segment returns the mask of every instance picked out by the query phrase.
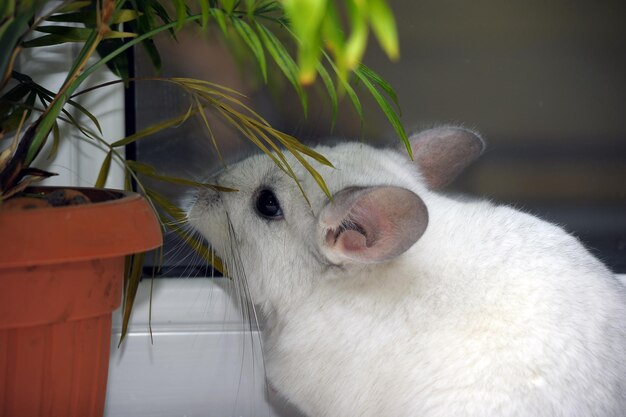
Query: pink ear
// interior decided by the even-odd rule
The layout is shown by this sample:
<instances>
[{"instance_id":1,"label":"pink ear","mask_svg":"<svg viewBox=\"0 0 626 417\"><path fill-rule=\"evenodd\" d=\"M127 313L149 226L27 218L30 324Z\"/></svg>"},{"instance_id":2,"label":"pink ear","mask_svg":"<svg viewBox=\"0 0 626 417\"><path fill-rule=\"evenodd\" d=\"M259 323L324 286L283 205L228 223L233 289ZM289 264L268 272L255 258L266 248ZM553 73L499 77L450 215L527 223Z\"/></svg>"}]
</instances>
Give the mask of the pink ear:
<instances>
[{"instance_id":1,"label":"pink ear","mask_svg":"<svg viewBox=\"0 0 626 417\"><path fill-rule=\"evenodd\" d=\"M428 221L428 212L421 198L409 190L397 187L385 186L386 187L350 188L338 192L322 211L319 218L322 236L322 250L331 262L340 263L347 261L363 263L374 263L389 260L403 253L415 243L425 231Z\"/></svg>"},{"instance_id":2,"label":"pink ear","mask_svg":"<svg viewBox=\"0 0 626 417\"><path fill-rule=\"evenodd\" d=\"M423 131L411 136L410 140L415 162L430 188L435 189L440 189L449 183L464 169L483 152L485 145L481 137L477 134L468 130L456 127L441 127Z\"/></svg>"}]
</instances>

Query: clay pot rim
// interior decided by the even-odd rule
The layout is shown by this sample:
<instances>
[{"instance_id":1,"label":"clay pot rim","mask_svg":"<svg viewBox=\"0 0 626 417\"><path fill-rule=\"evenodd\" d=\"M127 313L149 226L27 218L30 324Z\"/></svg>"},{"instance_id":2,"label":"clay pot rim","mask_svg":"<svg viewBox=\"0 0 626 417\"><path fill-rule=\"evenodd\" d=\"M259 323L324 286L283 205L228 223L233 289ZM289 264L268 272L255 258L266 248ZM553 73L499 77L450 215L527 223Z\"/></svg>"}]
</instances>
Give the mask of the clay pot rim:
<instances>
[{"instance_id":1,"label":"clay pot rim","mask_svg":"<svg viewBox=\"0 0 626 417\"><path fill-rule=\"evenodd\" d=\"M161 228L154 212L145 199L138 194L119 190L78 187L32 187L31 191L62 189L71 189L81 191L96 201L90 204L58 207L47 207L24 210L0 211L0 268L24 267L101 259L147 251L162 245L162 237Z\"/></svg>"}]
</instances>

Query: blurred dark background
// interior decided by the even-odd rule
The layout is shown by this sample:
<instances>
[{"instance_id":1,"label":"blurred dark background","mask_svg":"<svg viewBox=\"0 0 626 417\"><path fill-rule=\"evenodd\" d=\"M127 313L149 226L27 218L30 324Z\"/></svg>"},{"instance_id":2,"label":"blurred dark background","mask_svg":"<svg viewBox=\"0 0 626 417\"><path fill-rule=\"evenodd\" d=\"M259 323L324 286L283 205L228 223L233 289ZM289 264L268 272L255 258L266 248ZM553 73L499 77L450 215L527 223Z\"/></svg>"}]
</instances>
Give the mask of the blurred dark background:
<instances>
[{"instance_id":1,"label":"blurred dark background","mask_svg":"<svg viewBox=\"0 0 626 417\"><path fill-rule=\"evenodd\" d=\"M410 131L447 123L461 124L481 132L489 144L485 155L455 183L452 189L512 205L559 224L578 237L616 272L626 272L626 23L626 2L616 1L579 2L573 1L421 1L391 3L397 18L401 47L401 60L391 64L373 41L364 62L390 82L398 94L404 126ZM381 111L361 88L366 118L362 123L346 99L341 106L335 129L331 132L330 102L319 86L307 89L311 103L305 119L294 91L276 75L268 88L245 71L247 65L257 65L242 56L230 56L214 33L183 32L181 44L159 40L164 62L162 75L196 77L222 83L249 96L252 107L275 126L312 144L330 137L360 139L380 145L399 141ZM171 174L203 179L222 167L200 122L192 120L153 139L138 142L137 160L162 165L166 160ZM135 93L136 110L134 128L139 129L188 109L188 98L175 88L149 82L138 83ZM201 266L194 271L192 257L171 238L166 253L164 275L203 274ZM211 117L225 160L238 160L252 148ZM136 50L136 72L139 77L153 73L143 51ZM184 198L186 190L163 186L160 190L174 199Z\"/></svg>"}]
</instances>

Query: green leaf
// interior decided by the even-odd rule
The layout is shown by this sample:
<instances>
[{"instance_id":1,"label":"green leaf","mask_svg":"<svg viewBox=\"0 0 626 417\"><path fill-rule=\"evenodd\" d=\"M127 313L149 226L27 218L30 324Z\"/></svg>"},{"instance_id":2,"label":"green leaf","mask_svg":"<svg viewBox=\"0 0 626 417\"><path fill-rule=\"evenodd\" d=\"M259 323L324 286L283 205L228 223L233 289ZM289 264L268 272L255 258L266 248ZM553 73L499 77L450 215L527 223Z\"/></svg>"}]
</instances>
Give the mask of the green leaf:
<instances>
[{"instance_id":1,"label":"green leaf","mask_svg":"<svg viewBox=\"0 0 626 417\"><path fill-rule=\"evenodd\" d=\"M228 35L228 31L226 23L226 17L224 13L221 9L213 8L212 7L211 12L211 13L216 20L223 34L227 37Z\"/></svg>"},{"instance_id":2,"label":"green leaf","mask_svg":"<svg viewBox=\"0 0 626 417\"><path fill-rule=\"evenodd\" d=\"M113 150L110 150L107 154L102 164L96 181L94 187L99 188L104 188L109 172L111 164Z\"/></svg>"},{"instance_id":3,"label":"green leaf","mask_svg":"<svg viewBox=\"0 0 626 417\"><path fill-rule=\"evenodd\" d=\"M184 24L185 24L186 10L186 6L184 0L172 0L174 4L176 12L177 19L177 23L175 28L176 32L183 28Z\"/></svg>"},{"instance_id":4,"label":"green leaf","mask_svg":"<svg viewBox=\"0 0 626 417\"><path fill-rule=\"evenodd\" d=\"M52 130L53 141L49 152L47 158L49 160L51 160L55 158L58 152L58 150L60 143L60 132L59 128L58 123L54 123Z\"/></svg>"},{"instance_id":5,"label":"green leaf","mask_svg":"<svg viewBox=\"0 0 626 417\"><path fill-rule=\"evenodd\" d=\"M223 108L218 108L218 110L222 115L230 124L232 126L238 130L249 140L254 144L263 152L270 157L277 167L286 173L288 173L287 169L280 160L275 157L272 153L257 136L252 133L245 123L239 123L239 120L235 120L231 114L227 110ZM272 145L271 141L267 141Z\"/></svg>"},{"instance_id":6,"label":"green leaf","mask_svg":"<svg viewBox=\"0 0 626 417\"><path fill-rule=\"evenodd\" d=\"M326 166L334 168L333 164L325 157L321 154L310 148L300 142L295 138L285 133L278 131L273 131L274 135L289 149L293 149L297 151L310 157L315 160L319 163Z\"/></svg>"},{"instance_id":7,"label":"green leaf","mask_svg":"<svg viewBox=\"0 0 626 417\"><path fill-rule=\"evenodd\" d=\"M198 97L199 96L194 95L194 99L196 104L196 108L197 112L201 119L206 129L210 139L212 143L216 153L220 161L224 164L224 160L222 156L216 139L214 135L209 122L207 118L203 107Z\"/></svg>"},{"instance_id":8,"label":"green leaf","mask_svg":"<svg viewBox=\"0 0 626 417\"><path fill-rule=\"evenodd\" d=\"M156 175L156 168L149 164L139 162L137 161L130 160L126 161L128 167L130 167L134 172L139 173L145 175Z\"/></svg>"},{"instance_id":9,"label":"green leaf","mask_svg":"<svg viewBox=\"0 0 626 417\"><path fill-rule=\"evenodd\" d=\"M141 279L142 269L145 259L145 253L141 253L130 256L129 266L125 281L124 302L122 327L120 339L118 346L120 346L126 336L134 302L137 292L139 284Z\"/></svg>"},{"instance_id":10,"label":"green leaf","mask_svg":"<svg viewBox=\"0 0 626 417\"><path fill-rule=\"evenodd\" d=\"M185 213L182 209L162 195L151 189L147 187L146 192L147 197L151 199L156 205L164 209L164 210L168 215L176 220L183 220L187 217Z\"/></svg>"},{"instance_id":11,"label":"green leaf","mask_svg":"<svg viewBox=\"0 0 626 417\"><path fill-rule=\"evenodd\" d=\"M246 8L248 15L252 15L254 13L255 9L256 0L245 0Z\"/></svg>"},{"instance_id":12,"label":"green leaf","mask_svg":"<svg viewBox=\"0 0 626 417\"><path fill-rule=\"evenodd\" d=\"M8 18L8 17L14 13L15 9L15 0L7 0L7 1L0 3L0 19Z\"/></svg>"},{"instance_id":13,"label":"green leaf","mask_svg":"<svg viewBox=\"0 0 626 417\"><path fill-rule=\"evenodd\" d=\"M201 10L202 19L201 20L201 26L204 30L207 27L210 15L210 5L208 0L199 0L199 2Z\"/></svg>"},{"instance_id":14,"label":"green leaf","mask_svg":"<svg viewBox=\"0 0 626 417\"><path fill-rule=\"evenodd\" d=\"M266 62L262 44L258 36L248 24L241 19L233 18L232 21L235 28L241 37L251 50L255 56L259 64L264 81L267 82L267 75Z\"/></svg>"},{"instance_id":15,"label":"green leaf","mask_svg":"<svg viewBox=\"0 0 626 417\"><path fill-rule=\"evenodd\" d=\"M111 144L111 147L118 147L125 146L138 140L149 136L164 129L177 126L185 121L198 110L193 110L193 106L190 106L187 113L162 121L147 127L135 133L117 141Z\"/></svg>"},{"instance_id":16,"label":"green leaf","mask_svg":"<svg viewBox=\"0 0 626 417\"><path fill-rule=\"evenodd\" d=\"M21 102L25 97L28 101L30 95L36 95L31 89L30 85L24 83L20 83L4 94L0 99L0 131L4 133L13 131L18 126L23 114L23 106Z\"/></svg>"},{"instance_id":17,"label":"green leaf","mask_svg":"<svg viewBox=\"0 0 626 417\"><path fill-rule=\"evenodd\" d=\"M91 10L89 11L84 11L69 13L55 14L46 18L46 21L53 22L82 23L86 26L94 27L96 24L96 10ZM121 9L114 13L109 24L118 24L132 21L137 19L139 15L138 11L130 9Z\"/></svg>"},{"instance_id":18,"label":"green leaf","mask_svg":"<svg viewBox=\"0 0 626 417\"><path fill-rule=\"evenodd\" d=\"M266 48L280 69L293 86L299 96L303 110L304 115L306 116L308 112L308 107L306 94L299 83L298 76L298 68L297 66L283 45L269 29L255 21L256 27Z\"/></svg>"},{"instance_id":19,"label":"green leaf","mask_svg":"<svg viewBox=\"0 0 626 417\"><path fill-rule=\"evenodd\" d=\"M68 100L67 103L75 108L80 112L89 118L95 126L100 134L102 134L102 130L100 124L98 120L94 115L81 105L77 102L73 100Z\"/></svg>"},{"instance_id":20,"label":"green leaf","mask_svg":"<svg viewBox=\"0 0 626 417\"><path fill-rule=\"evenodd\" d=\"M65 43L70 42L74 42L74 40L63 36L55 35L44 35L22 43L21 46L24 48L31 48L36 47L56 45Z\"/></svg>"},{"instance_id":21,"label":"green leaf","mask_svg":"<svg viewBox=\"0 0 626 417\"><path fill-rule=\"evenodd\" d=\"M311 84L314 80L317 73L317 64L319 63L321 55L321 40L320 31L327 7L328 0L283 0L283 4L286 14L289 19L294 36L298 41L298 50L299 80L303 85Z\"/></svg>"},{"instance_id":22,"label":"green leaf","mask_svg":"<svg viewBox=\"0 0 626 417\"><path fill-rule=\"evenodd\" d=\"M175 184L198 188L207 188L222 192L236 192L238 190L213 184L200 182L178 177L159 174L154 167L148 164L141 163L134 161L127 161L128 166L134 171L154 179Z\"/></svg>"},{"instance_id":23,"label":"green leaf","mask_svg":"<svg viewBox=\"0 0 626 417\"><path fill-rule=\"evenodd\" d=\"M332 199L332 195L329 190L323 178L298 152L291 151L292 155L300 162L314 179L322 190L331 201Z\"/></svg>"},{"instance_id":24,"label":"green leaf","mask_svg":"<svg viewBox=\"0 0 626 417\"><path fill-rule=\"evenodd\" d=\"M358 71L355 71L356 76L360 79L364 86L367 88L383 111L390 123L406 147L411 160L412 158L412 152L410 143L405 130L396 113L388 102L376 88L368 78Z\"/></svg>"},{"instance_id":25,"label":"green leaf","mask_svg":"<svg viewBox=\"0 0 626 417\"><path fill-rule=\"evenodd\" d=\"M95 29L89 28L70 27L49 25L47 26L40 26L35 30L39 32L62 36L73 41L81 42L87 40L89 36L93 33ZM104 39L114 39L134 37L138 35L131 32L109 31L105 34Z\"/></svg>"},{"instance_id":26,"label":"green leaf","mask_svg":"<svg viewBox=\"0 0 626 417\"><path fill-rule=\"evenodd\" d=\"M347 0L347 11L351 26L351 31L350 35L346 41L345 46L344 58L348 69L355 69L360 62L365 50L367 43L368 32L366 2L355 0Z\"/></svg>"},{"instance_id":27,"label":"green leaf","mask_svg":"<svg viewBox=\"0 0 626 417\"><path fill-rule=\"evenodd\" d=\"M222 6L223 4L224 9L228 14L232 13L233 10L235 5L235 0L221 0Z\"/></svg>"},{"instance_id":28,"label":"green leaf","mask_svg":"<svg viewBox=\"0 0 626 417\"><path fill-rule=\"evenodd\" d=\"M259 3L254 11L254 15L261 15L266 14L277 11L282 11L283 9L281 5L278 1L274 0L266 0Z\"/></svg>"},{"instance_id":29,"label":"green leaf","mask_svg":"<svg viewBox=\"0 0 626 417\"><path fill-rule=\"evenodd\" d=\"M358 97L353 88L345 78L341 76L340 70L330 58L326 53L325 56L334 71L337 75L343 91L349 96L350 100L358 115L361 122L362 123L364 119L363 110L362 106Z\"/></svg>"},{"instance_id":30,"label":"green leaf","mask_svg":"<svg viewBox=\"0 0 626 417\"><path fill-rule=\"evenodd\" d=\"M54 11L57 13L65 13L72 12L91 5L93 1L87 0L85 1L80 1L66 2L59 8Z\"/></svg>"},{"instance_id":31,"label":"green leaf","mask_svg":"<svg viewBox=\"0 0 626 417\"><path fill-rule=\"evenodd\" d=\"M398 36L394 17L392 12L385 0L368 0L368 4L369 8L368 12L370 19L369 19L374 32L382 48L392 60L398 59L399 55Z\"/></svg>"},{"instance_id":32,"label":"green leaf","mask_svg":"<svg viewBox=\"0 0 626 417\"><path fill-rule=\"evenodd\" d=\"M7 7L6 11L11 10L15 11L15 7L19 6L20 13L4 14L0 16L0 88L3 88L5 83L9 78L13 69L13 64L18 51L15 48L19 42L21 37L29 30L29 21L31 21L40 8L46 4L47 0L38 0L21 3L14 3L13 0L2 0L2 3Z\"/></svg>"},{"instance_id":33,"label":"green leaf","mask_svg":"<svg viewBox=\"0 0 626 417\"><path fill-rule=\"evenodd\" d=\"M114 59L107 62L107 66L110 71L118 77L122 79L129 79L128 64L128 58L126 54L121 54ZM119 39L107 39L99 43L97 47L97 51L100 56L105 56L123 45L124 41Z\"/></svg>"},{"instance_id":34,"label":"green leaf","mask_svg":"<svg viewBox=\"0 0 626 417\"><path fill-rule=\"evenodd\" d=\"M400 107L397 96L394 90L389 83L385 80L378 74L363 64L360 64L356 71L360 73L385 91L386 94L392 99L399 111Z\"/></svg>"},{"instance_id":35,"label":"green leaf","mask_svg":"<svg viewBox=\"0 0 626 417\"><path fill-rule=\"evenodd\" d=\"M334 85L324 65L320 62L317 67L317 70L324 84L331 102L332 119L331 126L331 131L333 130L337 119L338 111L338 99L336 90Z\"/></svg>"}]
</instances>

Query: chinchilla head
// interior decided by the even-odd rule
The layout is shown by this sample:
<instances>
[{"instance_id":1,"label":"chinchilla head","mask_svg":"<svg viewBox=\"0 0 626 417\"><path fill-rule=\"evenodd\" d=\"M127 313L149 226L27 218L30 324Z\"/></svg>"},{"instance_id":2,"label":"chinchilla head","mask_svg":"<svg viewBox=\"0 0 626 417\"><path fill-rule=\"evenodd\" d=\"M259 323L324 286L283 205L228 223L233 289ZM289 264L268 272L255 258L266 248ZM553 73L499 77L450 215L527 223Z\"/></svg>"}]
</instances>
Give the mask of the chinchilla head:
<instances>
[{"instance_id":1,"label":"chinchilla head","mask_svg":"<svg viewBox=\"0 0 626 417\"><path fill-rule=\"evenodd\" d=\"M315 149L333 163L333 168L312 163L325 180L333 200L328 198L305 168L291 157L289 161L302 188L266 155L256 155L230 166L212 181L221 186L235 188L237 192L200 191L188 214L189 223L207 238L219 256L223 257L230 275L237 279L246 279L253 302L275 306L295 301L324 279L341 278L342 274L353 274L374 264L382 264L403 254L419 239L428 227L428 194L449 182L483 151L483 142L477 134L461 128L443 127L420 132L410 138L414 160L409 159L406 149L377 149L361 143L344 143L333 147L321 146Z\"/></svg>"}]
</instances>

